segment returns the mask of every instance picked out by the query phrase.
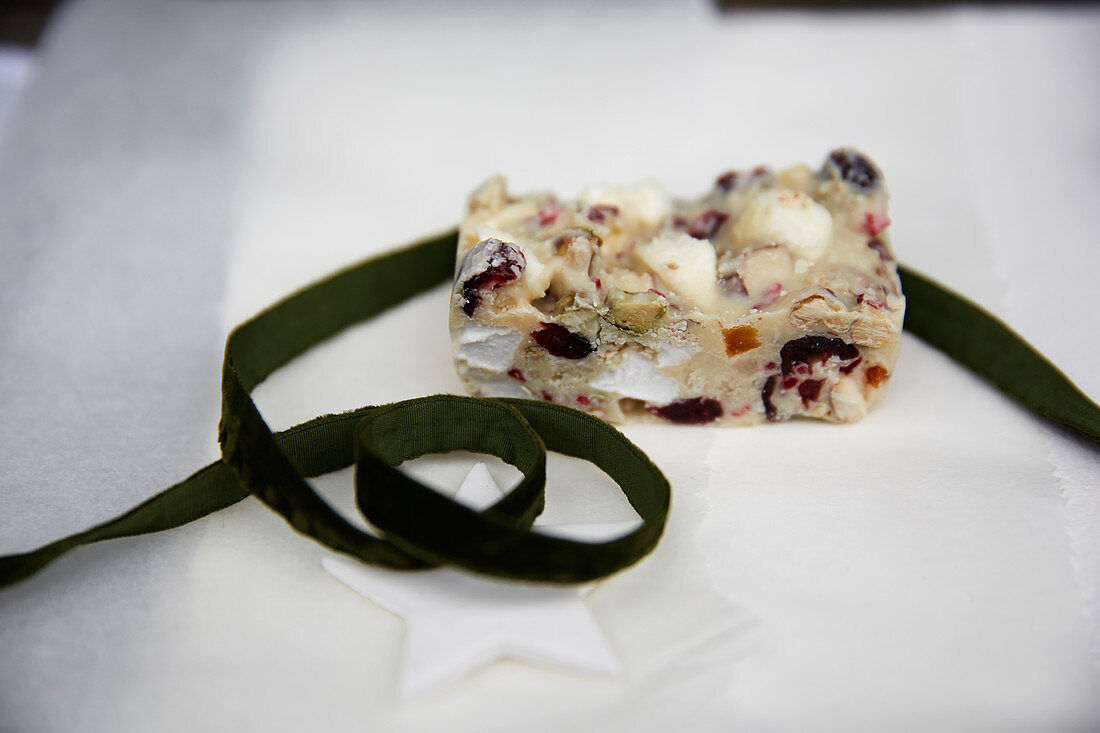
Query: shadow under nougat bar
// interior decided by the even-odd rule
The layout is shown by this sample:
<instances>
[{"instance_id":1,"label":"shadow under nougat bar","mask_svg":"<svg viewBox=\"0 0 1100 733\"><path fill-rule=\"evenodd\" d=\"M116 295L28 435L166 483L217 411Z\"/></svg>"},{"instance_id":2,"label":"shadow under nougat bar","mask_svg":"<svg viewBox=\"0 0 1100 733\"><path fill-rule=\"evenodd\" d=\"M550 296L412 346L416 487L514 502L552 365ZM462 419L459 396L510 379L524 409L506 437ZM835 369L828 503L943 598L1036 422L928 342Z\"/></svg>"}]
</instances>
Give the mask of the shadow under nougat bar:
<instances>
[{"instance_id":1,"label":"shadow under nougat bar","mask_svg":"<svg viewBox=\"0 0 1100 733\"><path fill-rule=\"evenodd\" d=\"M450 326L457 371L472 395L544 399L581 409L613 422L644 420L689 424L748 424L805 416L840 422L859 421L880 398L896 362L905 304L889 244L880 235L888 225L886 185L876 164L854 149L837 149L818 170L800 164L775 173L765 167L722 174L710 192L697 200L672 199L651 182L623 188L592 187L573 202L561 202L551 194L509 195L502 177L494 177L473 192L460 230L457 273L450 304Z\"/></svg>"}]
</instances>

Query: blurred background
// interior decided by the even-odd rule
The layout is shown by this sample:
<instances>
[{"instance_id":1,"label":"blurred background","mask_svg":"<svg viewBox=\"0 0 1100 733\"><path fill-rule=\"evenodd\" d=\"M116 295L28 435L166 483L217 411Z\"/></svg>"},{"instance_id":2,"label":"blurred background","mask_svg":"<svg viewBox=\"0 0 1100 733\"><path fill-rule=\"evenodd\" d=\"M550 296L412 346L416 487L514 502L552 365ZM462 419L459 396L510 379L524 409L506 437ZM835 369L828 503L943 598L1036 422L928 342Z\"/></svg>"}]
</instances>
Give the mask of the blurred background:
<instances>
[{"instance_id":1,"label":"blurred background","mask_svg":"<svg viewBox=\"0 0 1100 733\"><path fill-rule=\"evenodd\" d=\"M34 48L56 3L52 0L12 0L0 5L0 135L2 132L8 111L18 91L26 80Z\"/></svg>"}]
</instances>

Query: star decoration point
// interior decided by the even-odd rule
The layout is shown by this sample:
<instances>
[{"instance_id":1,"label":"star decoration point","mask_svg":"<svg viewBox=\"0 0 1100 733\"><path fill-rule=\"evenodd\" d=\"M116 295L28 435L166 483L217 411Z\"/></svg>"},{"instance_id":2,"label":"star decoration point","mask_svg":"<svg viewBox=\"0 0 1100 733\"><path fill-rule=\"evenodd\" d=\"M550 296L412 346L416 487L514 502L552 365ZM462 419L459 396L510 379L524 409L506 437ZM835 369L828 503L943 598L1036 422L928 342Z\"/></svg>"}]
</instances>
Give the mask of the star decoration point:
<instances>
[{"instance_id":1,"label":"star decoration point","mask_svg":"<svg viewBox=\"0 0 1100 733\"><path fill-rule=\"evenodd\" d=\"M325 570L352 589L405 620L404 651L397 691L401 700L443 689L503 658L562 671L579 671L614 677L620 670L619 663L583 600L594 586L574 587L545 586L481 578L449 568L415 572L400 572L366 565L350 558L329 555L321 560ZM473 466L454 498L478 510L496 501L502 494L483 463ZM548 528L551 534L591 540L623 532L635 523L623 522L610 524L564 525Z\"/></svg>"}]
</instances>

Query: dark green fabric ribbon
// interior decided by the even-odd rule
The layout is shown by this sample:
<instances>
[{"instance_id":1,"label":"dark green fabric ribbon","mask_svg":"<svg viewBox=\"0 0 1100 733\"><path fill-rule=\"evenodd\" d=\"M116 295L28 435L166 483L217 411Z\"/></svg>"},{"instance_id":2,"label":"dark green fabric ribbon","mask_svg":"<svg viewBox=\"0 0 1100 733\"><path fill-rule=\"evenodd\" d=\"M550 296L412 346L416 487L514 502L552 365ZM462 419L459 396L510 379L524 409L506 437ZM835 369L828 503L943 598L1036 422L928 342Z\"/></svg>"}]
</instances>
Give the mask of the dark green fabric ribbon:
<instances>
[{"instance_id":1,"label":"dark green fabric ribbon","mask_svg":"<svg viewBox=\"0 0 1100 733\"><path fill-rule=\"evenodd\" d=\"M1059 370L1021 337L987 312L920 274L900 265L899 271L906 300L905 328L1035 412L1095 442L1100 441L1100 409Z\"/></svg>"},{"instance_id":2,"label":"dark green fabric ribbon","mask_svg":"<svg viewBox=\"0 0 1100 733\"><path fill-rule=\"evenodd\" d=\"M535 581L574 583L605 577L638 561L658 543L669 511L670 489L663 475L636 446L608 424L580 411L544 402L437 395L322 417L273 434L249 395L268 375L314 345L452 278L457 233L451 232L348 268L291 296L235 329L228 339L223 366L222 418L219 433L222 458L117 518L26 553L0 557L0 588L24 579L69 550L91 542L155 532L180 526L253 495L284 517L292 527L333 549L371 563L399 569L417 569L449 564L489 575ZM904 266L900 270L907 301L906 328L1040 414L1096 442L1100 440L1100 409L1048 361L988 313ZM587 543L545 536L531 527L543 507L547 450L581 458L598 466L618 484L643 521L635 530L607 542ZM493 455L516 467L524 477L501 500L478 513L409 478L395 467L414 457L463 449ZM326 504L305 479L356 464L356 501L362 513L380 531L377 536L359 530Z\"/></svg>"}]
</instances>

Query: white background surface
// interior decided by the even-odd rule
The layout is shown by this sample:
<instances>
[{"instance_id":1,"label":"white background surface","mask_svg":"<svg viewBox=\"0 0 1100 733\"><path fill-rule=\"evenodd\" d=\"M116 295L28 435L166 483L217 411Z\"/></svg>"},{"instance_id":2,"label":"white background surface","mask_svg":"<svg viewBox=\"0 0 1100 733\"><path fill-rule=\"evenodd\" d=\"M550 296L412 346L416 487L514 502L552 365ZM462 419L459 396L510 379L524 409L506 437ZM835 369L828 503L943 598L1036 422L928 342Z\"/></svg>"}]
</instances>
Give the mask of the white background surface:
<instances>
[{"instance_id":1,"label":"white background surface","mask_svg":"<svg viewBox=\"0 0 1100 733\"><path fill-rule=\"evenodd\" d=\"M1100 263L1091 211L1100 191L1099 14L1093 10L943 10L902 13L716 13L703 4L547 8L126 2L75 2L57 22L0 143L0 553L26 549L115 514L215 457L220 352L226 329L276 298L341 264L453 224L468 191L491 172L505 172L516 189L549 188L570 196L586 183L656 177L677 195L696 195L726 168L819 160L834 145L858 143L884 167L892 192L893 243L901 258L1003 315L1096 397L1094 274ZM0 730L358 730L507 729L664 730L688 720L696 730L1094 730L1100 723L1094 655L1099 605L1095 453L1044 426L910 337L886 404L858 426L795 423L743 431L648 427L627 431L668 475L677 493L666 539L647 562L597 587L588 602L624 665L623 677L608 682L502 663L448 694L402 707L393 694L401 621L334 582L317 565L323 551L251 501L172 533L80 550L0 598ZM373 402L455 389L440 290L349 334L275 375L256 395L273 426ZM584 494L569 482L585 468L559 460L547 521L622 519L623 505L609 486ZM321 483L327 495L348 504L337 476Z\"/></svg>"}]
</instances>

